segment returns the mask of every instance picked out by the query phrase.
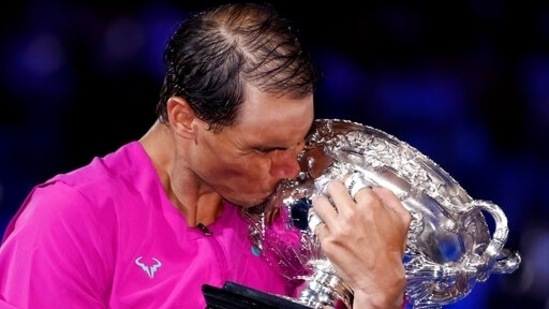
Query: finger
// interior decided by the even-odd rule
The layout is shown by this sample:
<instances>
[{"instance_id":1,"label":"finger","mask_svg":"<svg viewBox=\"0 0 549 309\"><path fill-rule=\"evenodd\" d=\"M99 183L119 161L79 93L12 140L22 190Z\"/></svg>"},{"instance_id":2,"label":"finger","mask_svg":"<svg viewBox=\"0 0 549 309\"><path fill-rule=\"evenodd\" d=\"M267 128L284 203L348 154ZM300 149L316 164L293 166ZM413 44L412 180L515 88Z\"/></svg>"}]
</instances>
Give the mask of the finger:
<instances>
[{"instance_id":1,"label":"finger","mask_svg":"<svg viewBox=\"0 0 549 309\"><path fill-rule=\"evenodd\" d=\"M342 181L334 180L329 183L326 190L328 195L333 202L333 204L338 213L343 213L350 210L355 211L352 209L357 204L353 198L350 194L347 188Z\"/></svg>"},{"instance_id":2,"label":"finger","mask_svg":"<svg viewBox=\"0 0 549 309\"><path fill-rule=\"evenodd\" d=\"M344 180L344 183L348 190L352 198L355 199L356 194L361 190L365 188L370 188L372 187L372 183L365 178L362 174L358 172L354 172Z\"/></svg>"},{"instance_id":3,"label":"finger","mask_svg":"<svg viewBox=\"0 0 549 309\"><path fill-rule=\"evenodd\" d=\"M403 205L398 197L390 190L383 187L374 187L373 190L385 206L395 212L406 224L410 223L412 218L409 212Z\"/></svg>"},{"instance_id":4,"label":"finger","mask_svg":"<svg viewBox=\"0 0 549 309\"><path fill-rule=\"evenodd\" d=\"M330 226L337 216L338 214L336 209L329 200L327 196L322 195L318 195L312 199L313 209L318 217L325 223Z\"/></svg>"},{"instance_id":5,"label":"finger","mask_svg":"<svg viewBox=\"0 0 549 309\"><path fill-rule=\"evenodd\" d=\"M400 200L393 192L388 189L381 187L374 187L373 190L374 192L386 207L389 211L395 215L405 224L403 227L403 232L408 232L412 218L411 214L404 208ZM402 255L406 251L407 243L407 239L405 239L402 244L401 253Z\"/></svg>"},{"instance_id":6,"label":"finger","mask_svg":"<svg viewBox=\"0 0 549 309\"><path fill-rule=\"evenodd\" d=\"M363 187L356 191L354 195L354 200L356 201L357 205L360 204L366 204L366 203L372 207L376 204L382 205L382 203L373 203L367 201L373 201L373 199L377 199L381 202L381 199L377 196L378 195L373 193L372 187Z\"/></svg>"},{"instance_id":7,"label":"finger","mask_svg":"<svg viewBox=\"0 0 549 309\"><path fill-rule=\"evenodd\" d=\"M309 228L319 239L323 239L328 231L327 225L325 224L315 210L311 208L309 211L308 220Z\"/></svg>"},{"instance_id":8,"label":"finger","mask_svg":"<svg viewBox=\"0 0 549 309\"><path fill-rule=\"evenodd\" d=\"M313 232L315 232L317 227L321 224L323 224L324 223L320 217L314 210L315 209L310 208L308 214L308 223L309 229Z\"/></svg>"}]
</instances>

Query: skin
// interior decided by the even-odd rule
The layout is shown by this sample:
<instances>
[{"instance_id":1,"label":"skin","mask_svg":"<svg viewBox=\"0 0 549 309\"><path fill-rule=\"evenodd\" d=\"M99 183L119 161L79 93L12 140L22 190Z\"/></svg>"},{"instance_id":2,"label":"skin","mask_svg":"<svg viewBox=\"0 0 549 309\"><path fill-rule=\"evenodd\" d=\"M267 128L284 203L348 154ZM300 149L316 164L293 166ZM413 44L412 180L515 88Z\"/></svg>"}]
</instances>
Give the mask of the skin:
<instances>
[{"instance_id":1,"label":"skin","mask_svg":"<svg viewBox=\"0 0 549 309\"><path fill-rule=\"evenodd\" d=\"M350 285L354 293L353 309L370 308L402 308L404 300L404 290L406 282L404 266L402 260L405 248L407 232L411 221L411 215L403 207L398 198L389 190L381 187L365 188L359 190L353 199L343 183L338 181L334 181L327 186L328 195L333 199L333 204L324 196L317 196L313 201L313 208L324 222L316 227L315 232L321 244L323 251L338 271L343 281Z\"/></svg>"},{"instance_id":2,"label":"skin","mask_svg":"<svg viewBox=\"0 0 549 309\"><path fill-rule=\"evenodd\" d=\"M235 125L223 128L221 132L215 133L209 130L205 122L197 118L189 104L183 98L173 97L168 101L169 127L159 123L155 124L140 141L154 163L166 191L174 205L182 212L190 227L200 223L207 225L215 220L221 209L221 197L243 207L251 207L260 203L273 193L277 184L283 179L296 177L300 171L296 158L303 146L304 139L313 121L314 113L312 95L301 99L275 96L250 88Z\"/></svg>"},{"instance_id":3,"label":"skin","mask_svg":"<svg viewBox=\"0 0 549 309\"><path fill-rule=\"evenodd\" d=\"M173 204L185 217L189 226L193 227L200 223L207 225L215 221L221 210L223 198L243 207L255 206L272 194L280 180L296 177L300 171L296 156L303 148L304 139L314 119L313 95L298 99L285 96L274 96L250 87L236 123L217 133L208 130L208 125L197 117L190 106L182 97L171 97L168 102L168 125L156 122L140 141L153 162L166 192ZM402 308L405 282L404 268L401 261L411 216L402 206L398 198L388 190L382 188L362 189L352 198L342 182L335 181L327 187L336 209L326 197L318 197L313 202L313 208L325 223L319 225L315 231L325 252L340 273L343 279L354 291L354 309L371 308Z\"/></svg>"}]
</instances>

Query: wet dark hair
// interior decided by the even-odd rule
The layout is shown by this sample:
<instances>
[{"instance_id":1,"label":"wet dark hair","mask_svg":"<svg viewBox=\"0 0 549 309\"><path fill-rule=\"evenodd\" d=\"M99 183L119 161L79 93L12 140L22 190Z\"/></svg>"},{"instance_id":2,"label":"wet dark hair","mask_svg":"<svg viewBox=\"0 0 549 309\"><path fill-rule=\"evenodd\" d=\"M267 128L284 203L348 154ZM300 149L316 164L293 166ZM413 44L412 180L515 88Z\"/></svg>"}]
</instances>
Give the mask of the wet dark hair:
<instances>
[{"instance_id":1,"label":"wet dark hair","mask_svg":"<svg viewBox=\"0 0 549 309\"><path fill-rule=\"evenodd\" d=\"M280 16L273 6L267 3L235 3L222 5L194 15L182 22L169 41L164 56L166 74L157 106L157 114L161 122L167 123L167 112L166 103L171 96L179 96L187 100L198 117L209 124L211 129L217 131L236 122L239 108L245 99L245 92L248 85L252 85L262 91L281 96L290 95L296 98L302 98L312 93L320 75L312 61L300 42L295 28L288 19Z\"/></svg>"}]
</instances>

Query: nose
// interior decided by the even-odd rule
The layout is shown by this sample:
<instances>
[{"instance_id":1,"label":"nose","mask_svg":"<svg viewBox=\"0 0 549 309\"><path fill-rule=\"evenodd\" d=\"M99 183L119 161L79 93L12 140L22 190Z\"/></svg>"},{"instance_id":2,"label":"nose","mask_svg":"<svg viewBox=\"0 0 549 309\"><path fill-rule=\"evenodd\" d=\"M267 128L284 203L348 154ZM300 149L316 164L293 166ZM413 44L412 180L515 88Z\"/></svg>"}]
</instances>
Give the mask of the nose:
<instances>
[{"instance_id":1,"label":"nose","mask_svg":"<svg viewBox=\"0 0 549 309\"><path fill-rule=\"evenodd\" d=\"M292 179L296 178L299 174L300 170L300 166L297 158L299 151L303 148L298 147L292 149L276 151L271 158L271 175L276 178L281 180L284 179Z\"/></svg>"}]
</instances>

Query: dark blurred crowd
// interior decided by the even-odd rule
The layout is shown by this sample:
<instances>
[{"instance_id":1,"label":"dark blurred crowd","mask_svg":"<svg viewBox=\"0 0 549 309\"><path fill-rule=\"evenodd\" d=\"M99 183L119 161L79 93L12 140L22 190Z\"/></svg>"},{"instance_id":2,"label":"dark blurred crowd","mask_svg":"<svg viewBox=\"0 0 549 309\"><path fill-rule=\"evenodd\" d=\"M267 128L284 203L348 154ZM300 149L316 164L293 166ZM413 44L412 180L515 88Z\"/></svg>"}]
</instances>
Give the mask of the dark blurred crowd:
<instances>
[{"instance_id":1,"label":"dark blurred crowd","mask_svg":"<svg viewBox=\"0 0 549 309\"><path fill-rule=\"evenodd\" d=\"M486 282L479 282L467 297L449 308L549 308L549 264L545 262L549 254L549 205L544 195L549 187L549 2L483 1L423 2L399 1L349 2L302 4L274 1L274 5L296 22L325 76L316 96L318 118L343 118L377 127L411 144L443 167L476 199L491 200L502 208L508 217L509 235L506 246L519 251L523 259L521 266L514 274L491 275ZM0 232L33 186L60 172L68 171L117 148L124 142L139 138L152 123L162 77L162 49L176 22L192 11L221 1L182 2L172 1L139 1L125 4L27 0L5 4L0 18Z\"/></svg>"}]
</instances>

